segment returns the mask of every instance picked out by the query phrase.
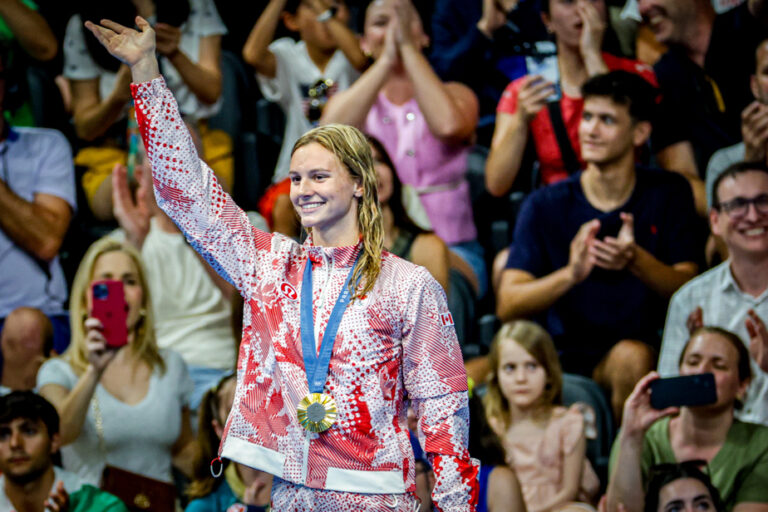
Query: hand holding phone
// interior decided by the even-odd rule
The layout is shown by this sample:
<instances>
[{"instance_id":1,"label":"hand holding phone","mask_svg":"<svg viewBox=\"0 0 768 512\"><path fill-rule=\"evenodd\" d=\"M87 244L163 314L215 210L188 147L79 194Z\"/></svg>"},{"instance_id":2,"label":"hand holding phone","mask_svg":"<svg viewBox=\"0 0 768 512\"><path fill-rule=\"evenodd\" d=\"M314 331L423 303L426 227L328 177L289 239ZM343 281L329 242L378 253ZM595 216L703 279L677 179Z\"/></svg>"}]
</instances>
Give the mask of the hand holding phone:
<instances>
[{"instance_id":1,"label":"hand holding phone","mask_svg":"<svg viewBox=\"0 0 768 512\"><path fill-rule=\"evenodd\" d=\"M102 326L102 332L108 348L119 348L127 344L128 333L127 328L128 306L125 300L123 285L122 281L112 280L102 280L91 283L91 311L90 316L99 320Z\"/></svg>"},{"instance_id":2,"label":"hand holding phone","mask_svg":"<svg viewBox=\"0 0 768 512\"><path fill-rule=\"evenodd\" d=\"M715 379L712 373L699 374L658 379L650 383L650 402L653 409L661 410L669 407L698 406L713 404L717 401Z\"/></svg>"}]
</instances>

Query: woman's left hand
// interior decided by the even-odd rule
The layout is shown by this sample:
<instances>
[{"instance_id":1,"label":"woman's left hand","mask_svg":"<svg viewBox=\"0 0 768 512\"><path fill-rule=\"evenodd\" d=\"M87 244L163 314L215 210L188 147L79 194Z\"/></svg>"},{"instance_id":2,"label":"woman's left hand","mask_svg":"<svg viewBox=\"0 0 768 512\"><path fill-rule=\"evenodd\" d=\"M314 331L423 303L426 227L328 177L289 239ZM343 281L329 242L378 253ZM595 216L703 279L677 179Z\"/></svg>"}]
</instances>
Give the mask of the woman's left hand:
<instances>
[{"instance_id":1,"label":"woman's left hand","mask_svg":"<svg viewBox=\"0 0 768 512\"><path fill-rule=\"evenodd\" d=\"M602 44L604 35L606 28L606 23L601 17L599 12L591 0L577 0L576 8L579 16L583 24L580 41L580 48L582 57L586 58L592 56L600 55L602 50Z\"/></svg>"}]
</instances>

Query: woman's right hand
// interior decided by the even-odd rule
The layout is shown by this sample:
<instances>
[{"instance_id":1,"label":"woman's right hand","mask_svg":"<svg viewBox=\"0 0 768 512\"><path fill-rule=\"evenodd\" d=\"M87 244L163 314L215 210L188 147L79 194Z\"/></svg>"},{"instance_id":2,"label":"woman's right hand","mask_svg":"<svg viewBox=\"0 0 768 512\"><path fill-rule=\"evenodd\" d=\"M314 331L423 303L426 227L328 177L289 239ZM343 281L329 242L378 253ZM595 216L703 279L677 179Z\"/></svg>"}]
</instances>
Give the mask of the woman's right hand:
<instances>
[{"instance_id":1,"label":"woman's right hand","mask_svg":"<svg viewBox=\"0 0 768 512\"><path fill-rule=\"evenodd\" d=\"M131 67L148 57L155 58L156 45L155 40L155 32L144 18L137 16L136 23L140 31L123 26L110 20L101 20L101 26L86 20L85 25L111 54L126 64Z\"/></svg>"},{"instance_id":2,"label":"woman's right hand","mask_svg":"<svg viewBox=\"0 0 768 512\"><path fill-rule=\"evenodd\" d=\"M521 86L518 91L517 106L517 111L522 118L526 123L530 122L546 104L549 97L555 93L554 84L545 80L540 75L528 75L522 78Z\"/></svg>"},{"instance_id":3,"label":"woman's right hand","mask_svg":"<svg viewBox=\"0 0 768 512\"><path fill-rule=\"evenodd\" d=\"M651 406L650 395L651 395L650 384L661 377L657 372L650 372L637 383L633 391L627 399L624 404L621 428L622 436L637 440L641 440L651 425L663 417L675 414L680 410L676 407L671 407L660 410L655 409Z\"/></svg>"},{"instance_id":4,"label":"woman's right hand","mask_svg":"<svg viewBox=\"0 0 768 512\"><path fill-rule=\"evenodd\" d=\"M102 331L103 327L100 321L96 318L86 318L85 325L86 330L85 343L88 361L100 376L118 352L113 349L108 348L106 344L106 339L103 335Z\"/></svg>"}]
</instances>

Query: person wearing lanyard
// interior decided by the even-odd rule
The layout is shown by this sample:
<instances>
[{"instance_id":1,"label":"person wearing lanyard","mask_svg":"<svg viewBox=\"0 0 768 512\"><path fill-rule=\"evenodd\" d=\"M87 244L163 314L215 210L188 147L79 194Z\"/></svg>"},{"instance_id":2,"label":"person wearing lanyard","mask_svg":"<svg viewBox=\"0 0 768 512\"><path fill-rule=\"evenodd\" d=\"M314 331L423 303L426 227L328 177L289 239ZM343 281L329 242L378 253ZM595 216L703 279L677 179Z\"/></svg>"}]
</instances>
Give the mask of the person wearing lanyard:
<instances>
[{"instance_id":1,"label":"person wearing lanyard","mask_svg":"<svg viewBox=\"0 0 768 512\"><path fill-rule=\"evenodd\" d=\"M199 159L172 96L158 72L153 31L145 19L137 18L138 31L107 21L85 24L112 54L131 67L137 119L151 164L158 205L178 224L190 242L244 297L244 328L238 364L234 405L227 421L219 453L222 457L274 474L272 508L279 511L417 510L413 453L408 436L406 412L408 402L418 414L418 435L435 471L436 481L432 496L436 511L475 511L478 463L467 454L468 420L467 381L453 323L442 288L426 270L382 251L383 227L376 192L376 176L367 140L356 128L332 124L312 130L296 141L291 160L291 200L310 236L303 246L280 234L268 234L252 227L246 216L222 190L208 166Z\"/></svg>"}]
</instances>

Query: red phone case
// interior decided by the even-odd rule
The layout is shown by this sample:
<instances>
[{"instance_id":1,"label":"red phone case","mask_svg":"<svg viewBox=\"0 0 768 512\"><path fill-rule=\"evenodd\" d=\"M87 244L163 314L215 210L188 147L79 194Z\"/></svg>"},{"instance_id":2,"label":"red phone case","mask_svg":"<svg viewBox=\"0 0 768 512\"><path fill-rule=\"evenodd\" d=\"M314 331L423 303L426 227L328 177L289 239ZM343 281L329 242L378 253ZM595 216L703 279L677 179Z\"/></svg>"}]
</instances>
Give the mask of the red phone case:
<instances>
[{"instance_id":1,"label":"red phone case","mask_svg":"<svg viewBox=\"0 0 768 512\"><path fill-rule=\"evenodd\" d=\"M107 347L118 348L127 344L127 324L128 306L125 300L123 285L122 281L112 280L100 280L92 283L91 288L92 307L91 316L100 320L103 327L102 332L106 340Z\"/></svg>"}]
</instances>

